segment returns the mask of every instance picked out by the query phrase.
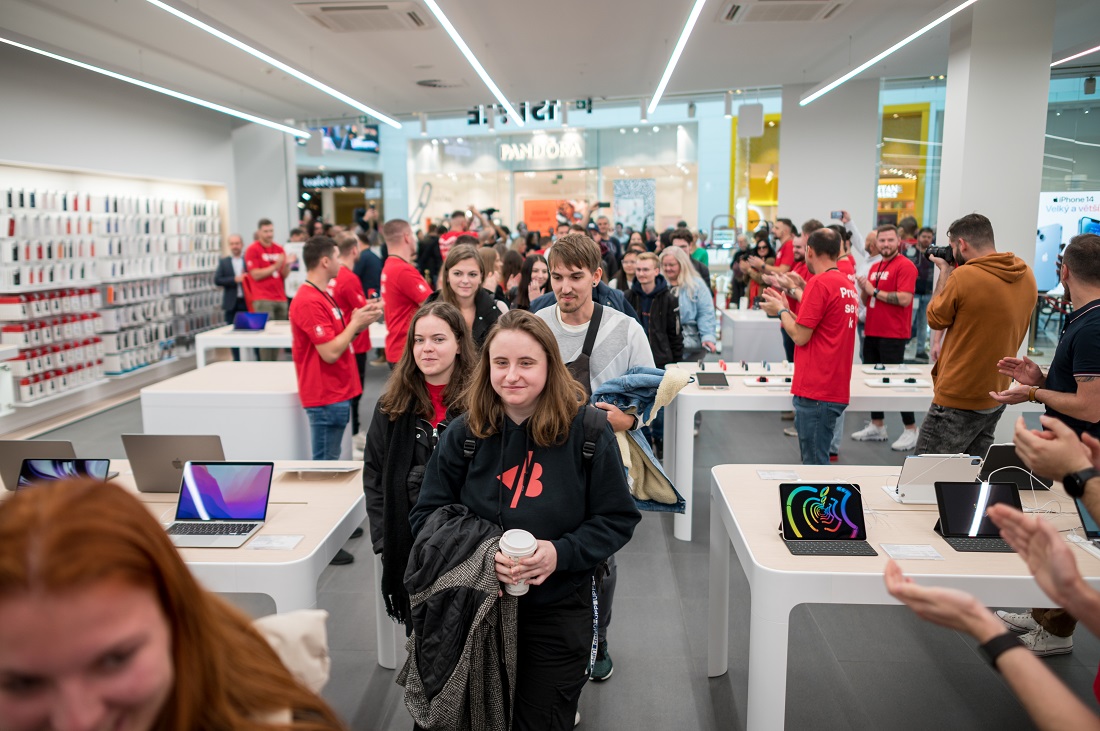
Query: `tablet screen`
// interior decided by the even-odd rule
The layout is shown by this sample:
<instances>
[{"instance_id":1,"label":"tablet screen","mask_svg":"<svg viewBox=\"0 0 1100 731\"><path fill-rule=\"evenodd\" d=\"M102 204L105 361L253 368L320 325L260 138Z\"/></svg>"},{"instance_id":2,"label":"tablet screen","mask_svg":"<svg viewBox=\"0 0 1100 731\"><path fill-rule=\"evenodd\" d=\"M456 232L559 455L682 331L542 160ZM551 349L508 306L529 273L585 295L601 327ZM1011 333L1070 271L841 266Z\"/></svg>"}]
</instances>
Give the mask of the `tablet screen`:
<instances>
[{"instance_id":1,"label":"tablet screen","mask_svg":"<svg viewBox=\"0 0 1100 731\"><path fill-rule=\"evenodd\" d=\"M861 497L857 485L841 483L821 483L805 484L785 483L780 485L783 536L785 540L866 540L866 534Z\"/></svg>"},{"instance_id":2,"label":"tablet screen","mask_svg":"<svg viewBox=\"0 0 1100 731\"><path fill-rule=\"evenodd\" d=\"M728 381L724 373L716 372L698 372L696 376L699 386L704 387L728 387Z\"/></svg>"},{"instance_id":3,"label":"tablet screen","mask_svg":"<svg viewBox=\"0 0 1100 731\"><path fill-rule=\"evenodd\" d=\"M976 482L972 483L936 482L935 486L940 517L941 531L945 536L1000 537L999 529L985 513L991 505L1002 503L1021 509L1018 487L1014 483L998 482Z\"/></svg>"}]
</instances>

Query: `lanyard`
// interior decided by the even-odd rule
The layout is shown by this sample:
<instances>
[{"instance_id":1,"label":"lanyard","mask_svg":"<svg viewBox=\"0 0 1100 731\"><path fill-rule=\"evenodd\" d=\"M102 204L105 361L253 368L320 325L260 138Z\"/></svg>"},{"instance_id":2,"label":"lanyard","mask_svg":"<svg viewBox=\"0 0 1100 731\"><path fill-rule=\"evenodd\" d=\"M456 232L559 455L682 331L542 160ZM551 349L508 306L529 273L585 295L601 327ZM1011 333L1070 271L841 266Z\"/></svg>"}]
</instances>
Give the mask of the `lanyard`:
<instances>
[{"instance_id":1,"label":"lanyard","mask_svg":"<svg viewBox=\"0 0 1100 731\"><path fill-rule=\"evenodd\" d=\"M312 287L322 295L332 306L334 315L337 315L343 327L347 327L342 311L337 304L333 297L313 283L307 280L305 283Z\"/></svg>"},{"instance_id":2,"label":"lanyard","mask_svg":"<svg viewBox=\"0 0 1100 731\"><path fill-rule=\"evenodd\" d=\"M874 283L876 289L881 289L881 280L883 272L888 273L889 267L898 256L896 253L889 261L880 262L877 270L878 277L876 277Z\"/></svg>"}]
</instances>

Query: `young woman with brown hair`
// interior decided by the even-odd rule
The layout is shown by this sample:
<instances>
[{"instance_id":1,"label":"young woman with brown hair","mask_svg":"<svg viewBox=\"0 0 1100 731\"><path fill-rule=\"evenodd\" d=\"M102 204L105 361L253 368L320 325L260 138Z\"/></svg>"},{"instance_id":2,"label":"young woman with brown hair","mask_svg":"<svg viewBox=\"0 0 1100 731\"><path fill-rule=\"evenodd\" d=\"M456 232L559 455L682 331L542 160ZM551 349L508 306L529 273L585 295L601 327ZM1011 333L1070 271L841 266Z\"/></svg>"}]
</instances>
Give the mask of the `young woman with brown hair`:
<instances>
[{"instance_id":1,"label":"young woman with brown hair","mask_svg":"<svg viewBox=\"0 0 1100 731\"><path fill-rule=\"evenodd\" d=\"M492 293L482 286L486 273L483 257L479 255L479 250L467 245L455 245L448 252L441 275L441 285L438 291L428 297L427 302L442 301L452 305L461 312L476 345L480 347L490 328L507 308L498 304Z\"/></svg>"},{"instance_id":2,"label":"young woman with brown hair","mask_svg":"<svg viewBox=\"0 0 1100 731\"><path fill-rule=\"evenodd\" d=\"M462 395L476 359L476 350L465 321L458 309L444 301L424 304L413 316L402 357L393 371L377 404L368 430L363 471L363 482L374 552L383 556L381 588L389 615L409 627L409 598L402 581L412 544L408 513L419 497L426 466L439 440L439 435L462 409Z\"/></svg>"},{"instance_id":3,"label":"young woman with brown hair","mask_svg":"<svg viewBox=\"0 0 1100 731\"><path fill-rule=\"evenodd\" d=\"M549 273L547 261L541 254L529 254L525 260L522 267L520 280L512 304L513 309L529 310L532 301L549 291Z\"/></svg>"},{"instance_id":4,"label":"young woman with brown hair","mask_svg":"<svg viewBox=\"0 0 1100 731\"><path fill-rule=\"evenodd\" d=\"M0 504L0 727L13 731L61 728L126 729L130 731L177 731L183 729L233 729L237 731L334 731L345 728L323 700L297 682L244 614L199 586L158 522L144 505L117 485L85 481L65 481L20 492Z\"/></svg>"},{"instance_id":5,"label":"young woman with brown hair","mask_svg":"<svg viewBox=\"0 0 1100 731\"><path fill-rule=\"evenodd\" d=\"M443 506L461 504L483 519L499 524L503 530L525 529L538 539L535 554L514 564L498 551L496 558L497 577L507 585L524 581L533 588L519 599L517 683L513 708L513 729L571 730L593 643L594 568L628 542L640 517L629 493L618 448L609 426L600 431L591 458L584 455L586 394L566 368L549 325L529 312L514 310L501 317L486 340L466 394L467 413L452 422L428 464L421 493L409 519L416 534L432 512ZM463 452L467 437L478 445L470 458Z\"/></svg>"}]
</instances>

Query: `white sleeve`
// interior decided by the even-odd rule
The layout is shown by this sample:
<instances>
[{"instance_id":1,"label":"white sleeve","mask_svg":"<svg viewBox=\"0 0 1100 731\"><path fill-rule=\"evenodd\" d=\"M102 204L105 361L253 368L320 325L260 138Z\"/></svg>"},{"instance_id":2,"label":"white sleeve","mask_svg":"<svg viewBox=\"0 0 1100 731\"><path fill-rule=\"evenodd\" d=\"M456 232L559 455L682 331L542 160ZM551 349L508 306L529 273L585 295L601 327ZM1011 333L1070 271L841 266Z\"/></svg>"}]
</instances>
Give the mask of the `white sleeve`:
<instances>
[{"instance_id":1,"label":"white sleeve","mask_svg":"<svg viewBox=\"0 0 1100 731\"><path fill-rule=\"evenodd\" d=\"M632 318L626 318L628 322L627 338L629 355L629 367L637 367L642 366L654 368L655 363L648 339L641 325Z\"/></svg>"},{"instance_id":2,"label":"white sleeve","mask_svg":"<svg viewBox=\"0 0 1100 731\"><path fill-rule=\"evenodd\" d=\"M855 224L851 219L845 226L849 232L851 244L853 251L858 252L857 256L866 257L866 251L863 236Z\"/></svg>"}]
</instances>

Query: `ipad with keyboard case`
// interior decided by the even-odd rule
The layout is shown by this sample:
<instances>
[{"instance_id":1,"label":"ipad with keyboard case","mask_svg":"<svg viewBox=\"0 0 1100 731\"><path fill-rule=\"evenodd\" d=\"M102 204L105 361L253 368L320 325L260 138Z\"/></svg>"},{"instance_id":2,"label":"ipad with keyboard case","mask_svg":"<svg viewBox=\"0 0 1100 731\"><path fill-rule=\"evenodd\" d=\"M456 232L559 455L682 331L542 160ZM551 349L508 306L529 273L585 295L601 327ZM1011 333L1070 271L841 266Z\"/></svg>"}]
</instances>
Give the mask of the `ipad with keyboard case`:
<instances>
[{"instance_id":1,"label":"ipad with keyboard case","mask_svg":"<svg viewBox=\"0 0 1100 731\"><path fill-rule=\"evenodd\" d=\"M986 514L989 507L1002 502L1022 510L1018 487L1013 482L935 482L939 521L935 529L954 550L962 552L1015 552L1000 536L999 529Z\"/></svg>"},{"instance_id":2,"label":"ipad with keyboard case","mask_svg":"<svg viewBox=\"0 0 1100 731\"><path fill-rule=\"evenodd\" d=\"M795 555L859 556L878 556L877 552L868 544L861 496L859 486L851 483L782 483L779 487L781 514L781 535L788 549Z\"/></svg>"}]
</instances>

